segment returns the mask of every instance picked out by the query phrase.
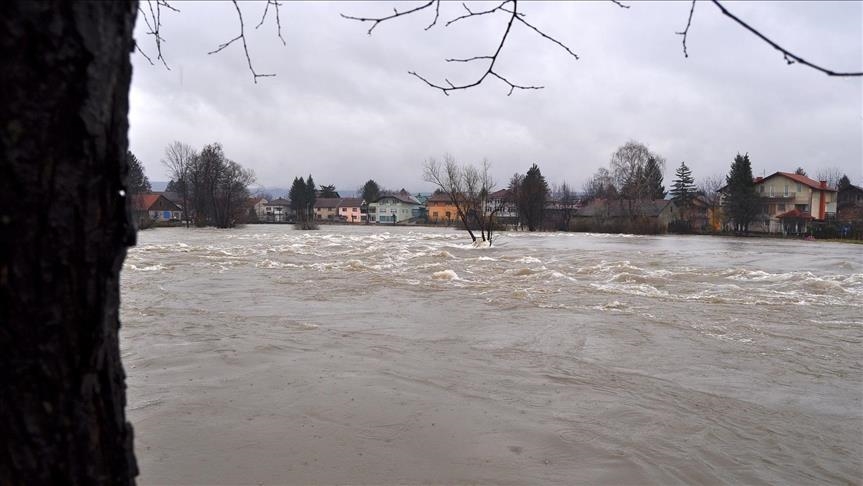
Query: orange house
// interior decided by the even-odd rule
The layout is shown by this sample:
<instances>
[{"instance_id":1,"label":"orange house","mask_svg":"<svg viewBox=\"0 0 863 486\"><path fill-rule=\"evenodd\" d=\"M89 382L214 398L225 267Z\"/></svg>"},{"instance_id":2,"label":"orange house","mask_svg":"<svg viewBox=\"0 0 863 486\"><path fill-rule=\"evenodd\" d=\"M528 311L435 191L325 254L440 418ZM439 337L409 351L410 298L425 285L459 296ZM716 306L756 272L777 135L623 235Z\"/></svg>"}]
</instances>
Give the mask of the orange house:
<instances>
[{"instance_id":1,"label":"orange house","mask_svg":"<svg viewBox=\"0 0 863 486\"><path fill-rule=\"evenodd\" d=\"M428 221L437 224L451 224L459 221L458 212L456 207L452 202L448 194L434 193L427 199L426 204Z\"/></svg>"}]
</instances>

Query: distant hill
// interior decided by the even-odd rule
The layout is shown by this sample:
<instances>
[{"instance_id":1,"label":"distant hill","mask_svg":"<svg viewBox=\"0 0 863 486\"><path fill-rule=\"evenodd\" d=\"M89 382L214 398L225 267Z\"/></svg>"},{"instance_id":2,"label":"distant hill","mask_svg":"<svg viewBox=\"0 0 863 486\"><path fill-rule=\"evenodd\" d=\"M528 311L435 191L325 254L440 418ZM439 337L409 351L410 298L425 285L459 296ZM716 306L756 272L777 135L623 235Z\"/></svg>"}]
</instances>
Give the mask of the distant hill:
<instances>
[{"instance_id":1,"label":"distant hill","mask_svg":"<svg viewBox=\"0 0 863 486\"><path fill-rule=\"evenodd\" d=\"M161 192L165 191L166 188L169 182L170 181L150 181L151 189L154 192Z\"/></svg>"}]
</instances>

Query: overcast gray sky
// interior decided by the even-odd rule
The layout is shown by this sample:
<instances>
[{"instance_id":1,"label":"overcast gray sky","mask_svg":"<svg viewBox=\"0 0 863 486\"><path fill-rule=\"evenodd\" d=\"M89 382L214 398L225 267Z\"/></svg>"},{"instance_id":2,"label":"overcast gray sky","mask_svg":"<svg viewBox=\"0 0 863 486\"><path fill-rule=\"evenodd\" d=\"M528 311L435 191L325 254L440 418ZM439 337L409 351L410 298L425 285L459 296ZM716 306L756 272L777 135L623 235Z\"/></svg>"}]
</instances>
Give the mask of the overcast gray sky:
<instances>
[{"instance_id":1,"label":"overcast gray sky","mask_svg":"<svg viewBox=\"0 0 863 486\"><path fill-rule=\"evenodd\" d=\"M160 161L167 145L176 139L196 147L219 141L230 158L253 169L264 187L287 187L296 175L312 174L317 182L352 191L371 177L389 189L429 190L421 178L423 160L449 153L465 163L489 159L499 185L536 162L552 184L566 181L578 188L627 140L639 140L667 159L666 187L681 160L691 167L696 178L726 173L735 154L749 152L756 176L803 166L812 177L823 168L837 167L856 181L863 181L863 79L832 78L800 65L787 66L781 55L703 1L697 4L688 41L689 59L683 57L679 32L686 23L690 2L633 2L628 10L600 1L575 3L521 2L519 8L530 22L569 46L581 59L576 61L561 49L516 23L499 59L497 70L515 83L546 86L544 90L508 93L507 85L491 78L479 87L445 96L406 73L412 69L435 81L469 82L485 67L444 62L445 58L491 54L498 43L508 17L501 13L425 30L435 14L432 9L380 24L371 37L365 33L370 25L343 19L338 14L370 16L390 14L393 3L356 3L282 2L281 21L286 47L279 41L273 16L256 31L265 2L241 2L252 60L258 73L277 73L254 84L239 42L214 55L206 54L238 33L237 15L231 2L173 2L182 13L162 11L163 52L171 70L151 65L139 54L133 54L130 149L143 161L150 180L168 180ZM863 71L863 5L859 2L770 2L726 2L730 10L802 58L836 70ZM135 34L142 48L155 60L155 47L140 16ZM446 20L464 13L459 2L443 3L440 18ZM422 2L397 2L400 10ZM495 4L476 2L475 11Z\"/></svg>"}]
</instances>

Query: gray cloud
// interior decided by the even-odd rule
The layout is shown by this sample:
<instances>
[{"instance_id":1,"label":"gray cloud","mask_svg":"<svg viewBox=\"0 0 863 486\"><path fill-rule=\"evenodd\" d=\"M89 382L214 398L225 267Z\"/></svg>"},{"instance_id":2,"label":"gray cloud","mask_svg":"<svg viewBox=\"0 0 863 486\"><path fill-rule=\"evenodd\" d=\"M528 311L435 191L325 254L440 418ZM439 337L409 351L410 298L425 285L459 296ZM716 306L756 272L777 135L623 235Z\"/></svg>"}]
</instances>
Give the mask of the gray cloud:
<instances>
[{"instance_id":1,"label":"gray cloud","mask_svg":"<svg viewBox=\"0 0 863 486\"><path fill-rule=\"evenodd\" d=\"M749 152L757 174L805 167L812 176L822 167L839 167L855 180L863 180L863 80L830 78L802 66L787 66L778 53L721 15L712 4L698 3L688 43L690 58L683 57L679 35L689 10L689 2L635 3L626 11L606 2L522 4L529 20L573 49L582 58L578 61L526 29L514 30L499 61L500 71L517 83L545 85L546 89L506 95L509 87L494 80L447 97L406 74L411 69L435 80L469 81L482 67L443 63L443 58L486 54L495 48L503 28L503 15L425 30L433 15L431 11L381 24L370 37L366 25L341 19L338 12L366 15L389 12L393 4L286 2L281 11L284 47L277 38L272 20L255 31L264 3L241 3L246 19L250 51L257 71L278 74L254 84L239 43L213 56L206 53L237 34L237 19L231 3L179 3L182 14L163 13L164 52L172 70L152 66L135 54L131 97L131 148L144 163L151 180L167 179L159 161L167 144L177 139L198 147L219 140L230 158L254 169L263 186L287 186L295 175L312 173L317 181L351 191L370 177L391 188L428 189L421 179L422 160L448 152L465 161L491 160L499 184L536 161L552 183L567 181L577 186L607 161L615 148L632 138L643 142L667 158L666 181L673 179L673 169L684 159L698 178L726 172L736 152ZM860 70L863 63L862 5L858 2L729 3L729 8L802 57L837 69ZM155 51L140 20L135 35L147 53ZM444 3L442 19L459 14L460 3Z\"/></svg>"}]
</instances>

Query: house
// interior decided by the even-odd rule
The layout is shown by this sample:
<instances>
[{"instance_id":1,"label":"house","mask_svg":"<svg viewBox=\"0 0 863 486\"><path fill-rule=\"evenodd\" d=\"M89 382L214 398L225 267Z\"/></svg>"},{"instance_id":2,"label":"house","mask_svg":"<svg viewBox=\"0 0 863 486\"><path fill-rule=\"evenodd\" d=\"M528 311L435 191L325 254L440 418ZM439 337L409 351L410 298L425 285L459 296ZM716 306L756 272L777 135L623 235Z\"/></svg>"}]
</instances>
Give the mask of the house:
<instances>
[{"instance_id":1,"label":"house","mask_svg":"<svg viewBox=\"0 0 863 486\"><path fill-rule=\"evenodd\" d=\"M777 172L769 176L755 178L756 192L760 197L763 204L762 213L751 225L752 230L774 233L787 233L792 227L795 233L805 231L805 222L817 220L823 221L837 214L837 190L828 187L826 181L817 181L796 173Z\"/></svg>"},{"instance_id":2,"label":"house","mask_svg":"<svg viewBox=\"0 0 863 486\"><path fill-rule=\"evenodd\" d=\"M247 219L252 222L257 221L263 221L266 213L265 207L267 200L261 197L250 197L247 201L248 215Z\"/></svg>"},{"instance_id":3,"label":"house","mask_svg":"<svg viewBox=\"0 0 863 486\"><path fill-rule=\"evenodd\" d=\"M364 201L360 198L341 198L338 204L337 211L337 218L342 221L352 223L366 223L367 215L363 208Z\"/></svg>"},{"instance_id":4,"label":"house","mask_svg":"<svg viewBox=\"0 0 863 486\"><path fill-rule=\"evenodd\" d=\"M853 185L849 185L840 189L837 196L837 219L844 222L858 222L863 221L863 187Z\"/></svg>"},{"instance_id":5,"label":"house","mask_svg":"<svg viewBox=\"0 0 863 486\"><path fill-rule=\"evenodd\" d=\"M518 210L511 191L508 189L500 189L489 194L486 209L486 214L494 212L495 221L504 225L518 225Z\"/></svg>"},{"instance_id":6,"label":"house","mask_svg":"<svg viewBox=\"0 0 863 486\"><path fill-rule=\"evenodd\" d=\"M156 222L162 222L181 221L183 216L182 210L179 206L160 194L149 193L149 194L133 194L130 201L134 219L138 228L145 228Z\"/></svg>"},{"instance_id":7,"label":"house","mask_svg":"<svg viewBox=\"0 0 863 486\"><path fill-rule=\"evenodd\" d=\"M279 197L277 199L263 203L263 207L264 211L263 216L260 220L261 222L276 223L292 222L295 218L295 214L292 208L289 200Z\"/></svg>"},{"instance_id":8,"label":"house","mask_svg":"<svg viewBox=\"0 0 863 486\"><path fill-rule=\"evenodd\" d=\"M382 196L376 201L369 204L369 218L371 222L378 223L397 223L420 217L422 213L419 201L403 189L399 192Z\"/></svg>"},{"instance_id":9,"label":"house","mask_svg":"<svg viewBox=\"0 0 863 486\"><path fill-rule=\"evenodd\" d=\"M315 220L320 221L333 221L337 220L337 209L341 198L316 198L314 205L314 212Z\"/></svg>"},{"instance_id":10,"label":"house","mask_svg":"<svg viewBox=\"0 0 863 486\"><path fill-rule=\"evenodd\" d=\"M438 224L453 224L459 220L458 211L449 194L441 192L436 192L427 198L425 203L428 221L429 223Z\"/></svg>"}]
</instances>

